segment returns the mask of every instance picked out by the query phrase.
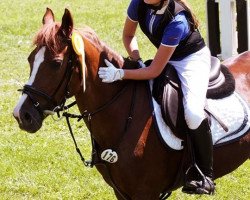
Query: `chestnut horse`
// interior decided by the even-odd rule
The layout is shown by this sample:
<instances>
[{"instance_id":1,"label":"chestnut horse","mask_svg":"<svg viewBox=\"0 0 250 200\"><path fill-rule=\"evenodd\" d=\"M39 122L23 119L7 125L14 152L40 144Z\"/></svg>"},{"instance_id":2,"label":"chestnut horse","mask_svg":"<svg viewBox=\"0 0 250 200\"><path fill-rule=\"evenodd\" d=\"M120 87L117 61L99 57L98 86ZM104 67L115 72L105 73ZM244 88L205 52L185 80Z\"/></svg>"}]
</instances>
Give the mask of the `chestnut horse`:
<instances>
[{"instance_id":1,"label":"chestnut horse","mask_svg":"<svg viewBox=\"0 0 250 200\"><path fill-rule=\"evenodd\" d=\"M46 116L61 107L69 97L75 96L77 105L86 125L90 131L94 146L94 164L105 180L114 189L117 199L150 200L158 199L163 192L170 192L182 186L182 178L177 178L181 173L186 150L175 150L165 147L156 132L151 105L151 97L148 92L147 81L120 81L110 84L102 83L97 73L100 66L104 66L104 59L110 60L115 66L124 67L125 60L102 42L90 28L79 30L74 29L72 16L66 8L61 23L55 22L53 12L48 8L43 18L43 26L35 38L34 43L36 47L31 53L28 59L31 69L29 81L23 88L23 94L13 113L21 129L32 133L39 130ZM249 158L250 146L250 136L249 132L243 137L226 145L214 148L214 168L215 178L228 174L237 168ZM250 52L244 54L225 62L236 79L236 89L238 93L243 95L248 102L250 102ZM72 48L71 37L73 31L80 33L84 42L85 57L82 61L86 66L86 90L82 88L82 69L79 57ZM104 154L111 154L110 158L104 159Z\"/></svg>"}]
</instances>

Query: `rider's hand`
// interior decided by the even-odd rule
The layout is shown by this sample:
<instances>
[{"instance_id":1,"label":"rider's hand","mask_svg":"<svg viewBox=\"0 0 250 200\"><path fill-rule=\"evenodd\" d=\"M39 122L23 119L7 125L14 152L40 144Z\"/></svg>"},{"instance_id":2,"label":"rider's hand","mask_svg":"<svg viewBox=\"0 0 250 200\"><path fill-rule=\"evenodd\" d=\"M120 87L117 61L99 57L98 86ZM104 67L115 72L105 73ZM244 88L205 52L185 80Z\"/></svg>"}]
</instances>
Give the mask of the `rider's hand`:
<instances>
[{"instance_id":1,"label":"rider's hand","mask_svg":"<svg viewBox=\"0 0 250 200\"><path fill-rule=\"evenodd\" d=\"M104 60L106 65L108 66L106 67L100 67L98 72L99 76L102 80L102 82L109 83L111 83L118 80L122 80L122 79L124 76L124 71L123 69L119 69L115 67L114 66L114 65L107 60L106 59Z\"/></svg>"}]
</instances>

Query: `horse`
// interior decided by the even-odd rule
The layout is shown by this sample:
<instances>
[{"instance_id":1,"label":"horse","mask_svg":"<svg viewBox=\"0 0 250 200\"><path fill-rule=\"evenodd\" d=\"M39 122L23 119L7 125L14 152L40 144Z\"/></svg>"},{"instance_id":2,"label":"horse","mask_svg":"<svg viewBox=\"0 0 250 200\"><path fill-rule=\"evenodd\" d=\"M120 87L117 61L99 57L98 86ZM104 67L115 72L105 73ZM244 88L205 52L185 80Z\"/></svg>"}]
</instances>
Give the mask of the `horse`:
<instances>
[{"instance_id":1,"label":"horse","mask_svg":"<svg viewBox=\"0 0 250 200\"><path fill-rule=\"evenodd\" d=\"M152 100L148 88L148 81L139 81L125 80L107 84L103 83L98 76L98 70L100 66L105 66L104 58L121 68L134 67L138 64L131 61L129 65L124 58L102 42L91 28L78 29L74 28L72 15L69 10L65 9L61 23L55 21L53 11L48 7L42 19L43 25L34 40L35 48L30 54L28 58L30 66L30 79L22 89L23 93L18 103L14 109L13 114L21 129L31 133L37 132L41 127L46 117L64 107L66 100L71 97L75 98L81 116L90 132L94 148L93 155L93 164L101 174L106 182L112 187L118 200L126 199L141 200L165 199L162 195L178 189L183 183L182 174L187 154L186 149L176 150L166 147L157 133L152 110ZM250 129L242 137L224 145L214 148L214 179L219 178L235 170L249 158L250 146ZM233 75L236 81L236 91L250 103L250 61L250 51L224 62ZM74 31L80 34L84 44L84 56L82 61L72 46L71 36ZM85 70L86 88L83 90L83 74L81 70Z\"/></svg>"}]
</instances>

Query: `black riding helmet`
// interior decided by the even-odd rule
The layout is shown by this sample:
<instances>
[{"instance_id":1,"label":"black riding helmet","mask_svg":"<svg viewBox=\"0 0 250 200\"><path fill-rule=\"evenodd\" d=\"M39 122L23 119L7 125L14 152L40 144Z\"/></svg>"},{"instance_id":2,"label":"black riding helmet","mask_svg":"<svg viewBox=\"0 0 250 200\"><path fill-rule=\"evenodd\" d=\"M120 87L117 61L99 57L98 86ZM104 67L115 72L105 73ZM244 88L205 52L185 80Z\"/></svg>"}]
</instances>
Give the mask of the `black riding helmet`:
<instances>
[{"instance_id":1,"label":"black riding helmet","mask_svg":"<svg viewBox=\"0 0 250 200\"><path fill-rule=\"evenodd\" d=\"M151 4L147 4L146 2L147 7L154 10L155 12L161 9L162 8L165 1L169 1L167 0L160 0L160 4L156 6L155 6Z\"/></svg>"}]
</instances>

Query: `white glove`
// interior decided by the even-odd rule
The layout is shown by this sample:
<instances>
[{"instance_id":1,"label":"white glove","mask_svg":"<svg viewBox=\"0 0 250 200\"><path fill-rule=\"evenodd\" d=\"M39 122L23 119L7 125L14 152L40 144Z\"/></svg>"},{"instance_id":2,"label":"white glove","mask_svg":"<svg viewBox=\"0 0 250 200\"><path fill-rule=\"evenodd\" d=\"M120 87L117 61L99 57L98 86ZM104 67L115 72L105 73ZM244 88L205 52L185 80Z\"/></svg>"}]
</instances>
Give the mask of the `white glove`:
<instances>
[{"instance_id":1,"label":"white glove","mask_svg":"<svg viewBox=\"0 0 250 200\"><path fill-rule=\"evenodd\" d=\"M104 59L106 65L108 66L106 67L100 67L98 73L100 79L101 77L102 81L102 82L109 83L111 83L118 80L122 80L122 79L124 76L124 71L123 69L119 69L115 67L112 63L105 59L105 61Z\"/></svg>"}]
</instances>

